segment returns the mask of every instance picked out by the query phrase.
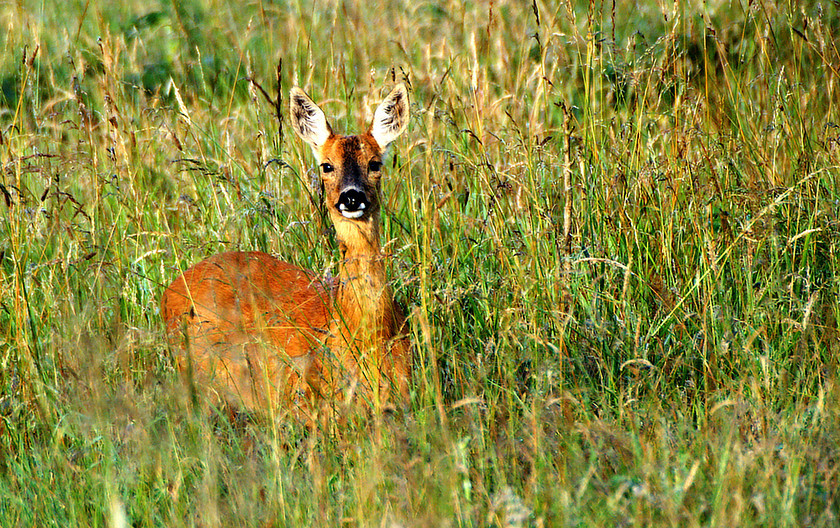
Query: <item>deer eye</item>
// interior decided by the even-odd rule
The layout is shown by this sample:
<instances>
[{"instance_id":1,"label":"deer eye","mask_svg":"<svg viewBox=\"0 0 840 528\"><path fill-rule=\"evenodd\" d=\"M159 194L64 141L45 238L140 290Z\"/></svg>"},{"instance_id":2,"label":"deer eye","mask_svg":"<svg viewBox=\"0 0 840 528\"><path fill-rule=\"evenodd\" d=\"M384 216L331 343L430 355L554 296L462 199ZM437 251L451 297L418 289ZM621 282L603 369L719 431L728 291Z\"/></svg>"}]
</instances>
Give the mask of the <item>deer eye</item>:
<instances>
[{"instance_id":1,"label":"deer eye","mask_svg":"<svg viewBox=\"0 0 840 528\"><path fill-rule=\"evenodd\" d=\"M374 172L378 172L381 170L382 162L373 160L369 162L369 171Z\"/></svg>"},{"instance_id":2,"label":"deer eye","mask_svg":"<svg viewBox=\"0 0 840 528\"><path fill-rule=\"evenodd\" d=\"M322 163L321 166L323 172L325 173L329 173L334 171L334 167L329 163Z\"/></svg>"}]
</instances>

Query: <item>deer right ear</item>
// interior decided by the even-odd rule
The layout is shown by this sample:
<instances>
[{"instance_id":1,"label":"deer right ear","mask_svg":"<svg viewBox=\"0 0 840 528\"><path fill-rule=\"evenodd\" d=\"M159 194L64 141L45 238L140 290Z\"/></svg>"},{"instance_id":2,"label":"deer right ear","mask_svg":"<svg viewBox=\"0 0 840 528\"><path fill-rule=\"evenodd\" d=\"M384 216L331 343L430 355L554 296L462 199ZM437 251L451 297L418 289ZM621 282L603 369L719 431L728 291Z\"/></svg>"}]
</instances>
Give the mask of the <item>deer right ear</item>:
<instances>
[{"instance_id":1,"label":"deer right ear","mask_svg":"<svg viewBox=\"0 0 840 528\"><path fill-rule=\"evenodd\" d=\"M374 139L383 150L397 137L404 132L408 124L409 118L409 108L408 93L404 84L398 84L378 107L375 112L370 132Z\"/></svg>"},{"instance_id":2,"label":"deer right ear","mask_svg":"<svg viewBox=\"0 0 840 528\"><path fill-rule=\"evenodd\" d=\"M292 126L299 137L311 146L315 155L319 158L319 149L333 133L324 113L300 87L293 87L290 93L290 111Z\"/></svg>"}]
</instances>

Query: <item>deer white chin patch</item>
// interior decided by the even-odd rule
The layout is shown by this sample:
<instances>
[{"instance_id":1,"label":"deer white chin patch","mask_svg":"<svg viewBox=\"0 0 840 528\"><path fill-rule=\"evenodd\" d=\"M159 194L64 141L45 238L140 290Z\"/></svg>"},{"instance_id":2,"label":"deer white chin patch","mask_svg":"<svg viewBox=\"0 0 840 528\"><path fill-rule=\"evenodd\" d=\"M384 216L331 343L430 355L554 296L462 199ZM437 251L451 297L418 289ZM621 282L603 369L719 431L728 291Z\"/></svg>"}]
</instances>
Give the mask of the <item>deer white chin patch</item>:
<instances>
[{"instance_id":1,"label":"deer white chin patch","mask_svg":"<svg viewBox=\"0 0 840 528\"><path fill-rule=\"evenodd\" d=\"M338 208L340 212L345 218L352 219L357 219L361 217L364 213L364 209L366 209L366 205L364 202L360 202L358 210L348 211L346 204L342 203L339 204Z\"/></svg>"}]
</instances>

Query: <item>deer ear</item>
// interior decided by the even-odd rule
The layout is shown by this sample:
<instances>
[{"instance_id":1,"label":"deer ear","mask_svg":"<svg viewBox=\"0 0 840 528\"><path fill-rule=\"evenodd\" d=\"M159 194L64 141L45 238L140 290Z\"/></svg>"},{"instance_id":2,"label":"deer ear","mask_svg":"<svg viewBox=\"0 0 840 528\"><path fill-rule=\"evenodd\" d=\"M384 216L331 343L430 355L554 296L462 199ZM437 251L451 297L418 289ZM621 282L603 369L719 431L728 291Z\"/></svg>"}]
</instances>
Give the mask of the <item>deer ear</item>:
<instances>
[{"instance_id":1,"label":"deer ear","mask_svg":"<svg viewBox=\"0 0 840 528\"><path fill-rule=\"evenodd\" d=\"M301 88L293 87L290 93L290 113L292 126L298 136L311 146L315 155L319 158L319 149L332 134L332 130L323 112Z\"/></svg>"},{"instance_id":2,"label":"deer ear","mask_svg":"<svg viewBox=\"0 0 840 528\"><path fill-rule=\"evenodd\" d=\"M409 99L406 87L402 84L398 84L378 107L375 112L370 132L382 150L406 130L409 119Z\"/></svg>"}]
</instances>

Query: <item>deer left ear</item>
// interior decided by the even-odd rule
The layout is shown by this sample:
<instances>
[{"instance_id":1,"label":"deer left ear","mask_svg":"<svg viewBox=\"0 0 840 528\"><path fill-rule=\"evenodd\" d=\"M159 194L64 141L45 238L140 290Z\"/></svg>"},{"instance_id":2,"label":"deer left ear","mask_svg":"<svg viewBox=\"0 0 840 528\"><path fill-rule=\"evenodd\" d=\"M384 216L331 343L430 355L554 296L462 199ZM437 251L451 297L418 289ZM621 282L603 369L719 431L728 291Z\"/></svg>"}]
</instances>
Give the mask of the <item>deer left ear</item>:
<instances>
[{"instance_id":1,"label":"deer left ear","mask_svg":"<svg viewBox=\"0 0 840 528\"><path fill-rule=\"evenodd\" d=\"M292 127L299 136L311 146L315 155L319 158L319 150L332 134L332 130L323 112L301 88L293 87L290 93L290 112Z\"/></svg>"},{"instance_id":2,"label":"deer left ear","mask_svg":"<svg viewBox=\"0 0 840 528\"><path fill-rule=\"evenodd\" d=\"M378 107L375 112L370 132L377 143L383 150L406 129L409 119L409 99L406 87L402 84L398 84Z\"/></svg>"}]
</instances>

